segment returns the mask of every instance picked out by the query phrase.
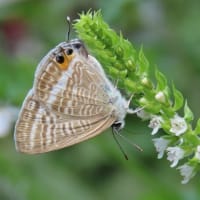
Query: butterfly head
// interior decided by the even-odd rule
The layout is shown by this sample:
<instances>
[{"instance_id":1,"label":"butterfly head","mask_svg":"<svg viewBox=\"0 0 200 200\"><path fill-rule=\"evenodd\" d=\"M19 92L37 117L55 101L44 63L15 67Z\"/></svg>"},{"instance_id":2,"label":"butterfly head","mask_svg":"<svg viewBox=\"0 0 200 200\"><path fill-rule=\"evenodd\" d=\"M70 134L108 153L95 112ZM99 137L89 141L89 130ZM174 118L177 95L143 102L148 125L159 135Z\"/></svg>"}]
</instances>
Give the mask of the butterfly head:
<instances>
[{"instance_id":1,"label":"butterfly head","mask_svg":"<svg viewBox=\"0 0 200 200\"><path fill-rule=\"evenodd\" d=\"M125 124L124 120L120 120L122 121L116 121L111 125L113 126L111 126L113 131L117 133L122 129L123 129Z\"/></svg>"}]
</instances>

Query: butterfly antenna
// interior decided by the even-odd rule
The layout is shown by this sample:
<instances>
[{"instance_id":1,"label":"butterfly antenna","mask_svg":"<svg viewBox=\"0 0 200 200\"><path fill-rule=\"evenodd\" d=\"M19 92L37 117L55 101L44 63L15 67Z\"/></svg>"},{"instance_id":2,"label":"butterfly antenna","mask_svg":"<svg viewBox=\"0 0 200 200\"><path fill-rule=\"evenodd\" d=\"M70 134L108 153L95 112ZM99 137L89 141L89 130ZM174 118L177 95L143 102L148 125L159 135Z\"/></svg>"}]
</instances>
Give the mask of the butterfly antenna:
<instances>
[{"instance_id":1,"label":"butterfly antenna","mask_svg":"<svg viewBox=\"0 0 200 200\"><path fill-rule=\"evenodd\" d=\"M118 131L113 128L112 127L112 131L113 137L117 144L120 150L124 156L127 161L128 159L128 157L121 145L118 140L116 136L117 133L118 135Z\"/></svg>"},{"instance_id":2,"label":"butterfly antenna","mask_svg":"<svg viewBox=\"0 0 200 200\"><path fill-rule=\"evenodd\" d=\"M67 16L68 32L67 30L67 34L66 37L67 43L69 41L71 29L71 20L69 16Z\"/></svg>"},{"instance_id":3,"label":"butterfly antenna","mask_svg":"<svg viewBox=\"0 0 200 200\"><path fill-rule=\"evenodd\" d=\"M134 143L133 143L125 137L118 132L117 133L121 138L132 146L134 147L141 152L143 152L143 149L138 145Z\"/></svg>"}]
</instances>

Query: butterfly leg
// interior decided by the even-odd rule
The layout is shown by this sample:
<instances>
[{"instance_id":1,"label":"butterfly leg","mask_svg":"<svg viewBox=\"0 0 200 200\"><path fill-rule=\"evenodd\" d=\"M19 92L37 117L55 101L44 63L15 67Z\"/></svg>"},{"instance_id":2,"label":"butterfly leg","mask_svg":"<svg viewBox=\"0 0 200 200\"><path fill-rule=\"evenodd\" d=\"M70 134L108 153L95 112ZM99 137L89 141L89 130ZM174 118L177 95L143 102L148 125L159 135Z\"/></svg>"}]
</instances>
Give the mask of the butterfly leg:
<instances>
[{"instance_id":1,"label":"butterfly leg","mask_svg":"<svg viewBox=\"0 0 200 200\"><path fill-rule=\"evenodd\" d=\"M134 114L144 109L144 107L139 107L135 109L133 109L129 108L131 101L134 95L135 94L132 94L127 102L127 113L132 114Z\"/></svg>"},{"instance_id":2,"label":"butterfly leg","mask_svg":"<svg viewBox=\"0 0 200 200\"><path fill-rule=\"evenodd\" d=\"M118 79L115 81L114 88L117 89L117 84L118 86L119 79Z\"/></svg>"}]
</instances>

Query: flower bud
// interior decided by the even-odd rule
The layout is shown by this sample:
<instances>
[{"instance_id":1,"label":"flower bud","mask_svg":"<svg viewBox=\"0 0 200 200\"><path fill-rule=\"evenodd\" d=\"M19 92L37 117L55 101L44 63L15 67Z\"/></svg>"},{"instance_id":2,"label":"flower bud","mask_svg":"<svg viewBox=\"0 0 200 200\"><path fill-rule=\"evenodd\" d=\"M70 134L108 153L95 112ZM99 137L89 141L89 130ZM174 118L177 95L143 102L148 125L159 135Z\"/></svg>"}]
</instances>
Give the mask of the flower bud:
<instances>
[{"instance_id":1,"label":"flower bud","mask_svg":"<svg viewBox=\"0 0 200 200\"><path fill-rule=\"evenodd\" d=\"M158 92L155 96L155 99L159 102L161 103L165 103L166 99L164 93L162 91Z\"/></svg>"}]
</instances>

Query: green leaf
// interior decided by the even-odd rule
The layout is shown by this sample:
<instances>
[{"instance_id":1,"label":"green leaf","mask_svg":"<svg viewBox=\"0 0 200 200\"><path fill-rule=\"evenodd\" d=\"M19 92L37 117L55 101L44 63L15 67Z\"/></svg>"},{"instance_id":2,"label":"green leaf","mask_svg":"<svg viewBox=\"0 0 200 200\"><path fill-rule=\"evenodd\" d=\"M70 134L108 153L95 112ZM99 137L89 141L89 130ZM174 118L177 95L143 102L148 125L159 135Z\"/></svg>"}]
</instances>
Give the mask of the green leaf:
<instances>
[{"instance_id":1,"label":"green leaf","mask_svg":"<svg viewBox=\"0 0 200 200\"><path fill-rule=\"evenodd\" d=\"M126 88L129 92L134 93L137 91L137 84L130 79L128 78L127 77L124 81L124 84Z\"/></svg>"},{"instance_id":2,"label":"green leaf","mask_svg":"<svg viewBox=\"0 0 200 200\"><path fill-rule=\"evenodd\" d=\"M149 64L149 63L143 52L143 49L142 46L139 52L139 58L138 62L139 66L138 73L142 75L143 74L148 74Z\"/></svg>"},{"instance_id":3,"label":"green leaf","mask_svg":"<svg viewBox=\"0 0 200 200\"><path fill-rule=\"evenodd\" d=\"M163 91L167 86L167 80L165 76L161 72L156 69L155 71L155 75L157 82L157 91Z\"/></svg>"},{"instance_id":4,"label":"green leaf","mask_svg":"<svg viewBox=\"0 0 200 200\"><path fill-rule=\"evenodd\" d=\"M194 133L197 134L195 135L200 134L200 119L198 119L195 130L194 129Z\"/></svg>"},{"instance_id":5,"label":"green leaf","mask_svg":"<svg viewBox=\"0 0 200 200\"><path fill-rule=\"evenodd\" d=\"M187 101L185 102L184 111L184 116L185 120L189 122L193 120L194 117L192 112L187 103Z\"/></svg>"},{"instance_id":6,"label":"green leaf","mask_svg":"<svg viewBox=\"0 0 200 200\"><path fill-rule=\"evenodd\" d=\"M178 110L183 106L184 100L182 93L178 90L176 89L174 84L172 84L172 88L173 92L174 100L173 110L176 111Z\"/></svg>"}]
</instances>

